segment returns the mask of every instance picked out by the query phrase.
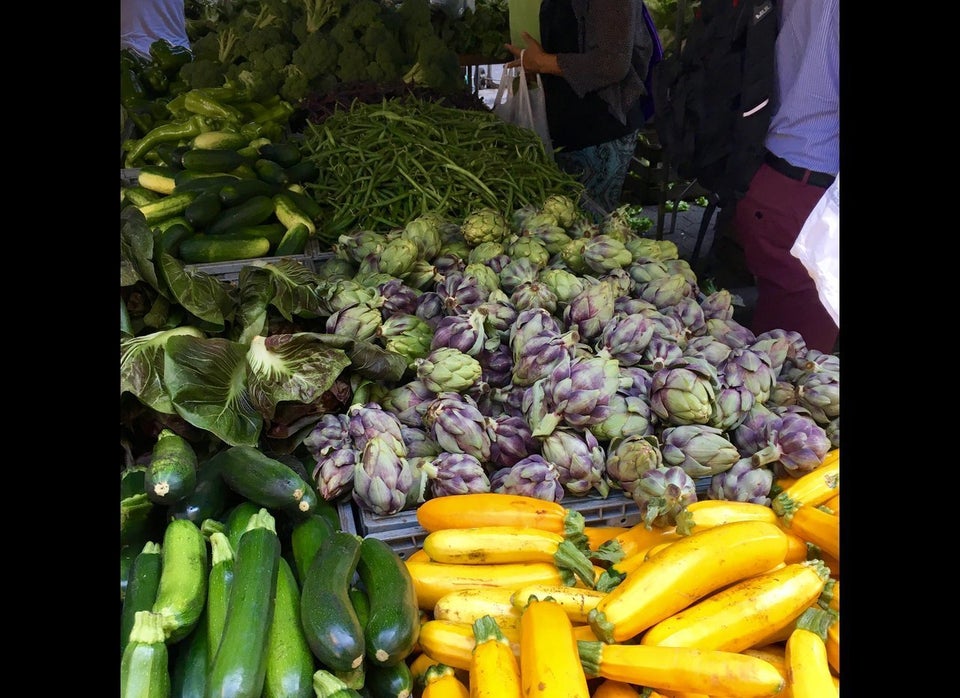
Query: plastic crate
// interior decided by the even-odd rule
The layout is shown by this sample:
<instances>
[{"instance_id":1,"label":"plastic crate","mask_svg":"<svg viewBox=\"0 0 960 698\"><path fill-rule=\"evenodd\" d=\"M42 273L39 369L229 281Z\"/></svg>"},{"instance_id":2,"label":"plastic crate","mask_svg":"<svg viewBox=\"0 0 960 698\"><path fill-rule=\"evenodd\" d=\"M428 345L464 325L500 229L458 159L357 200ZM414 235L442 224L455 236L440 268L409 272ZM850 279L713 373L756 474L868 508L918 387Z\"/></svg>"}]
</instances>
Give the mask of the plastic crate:
<instances>
[{"instance_id":1,"label":"plastic crate","mask_svg":"<svg viewBox=\"0 0 960 698\"><path fill-rule=\"evenodd\" d=\"M261 266L267 264L271 264L283 259L290 259L300 263L311 271L315 271L313 257L304 254L279 257L263 257L204 264L186 264L185 269L206 273L214 276L223 281L237 282L241 269L247 266Z\"/></svg>"}]
</instances>

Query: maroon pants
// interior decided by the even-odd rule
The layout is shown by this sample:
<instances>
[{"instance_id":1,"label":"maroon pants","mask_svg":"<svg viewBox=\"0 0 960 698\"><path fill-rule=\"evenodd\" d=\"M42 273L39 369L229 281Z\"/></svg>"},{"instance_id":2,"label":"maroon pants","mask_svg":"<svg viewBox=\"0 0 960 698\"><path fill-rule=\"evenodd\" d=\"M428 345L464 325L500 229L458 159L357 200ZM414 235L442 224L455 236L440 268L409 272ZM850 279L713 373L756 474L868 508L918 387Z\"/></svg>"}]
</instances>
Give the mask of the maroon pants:
<instances>
[{"instance_id":1,"label":"maroon pants","mask_svg":"<svg viewBox=\"0 0 960 698\"><path fill-rule=\"evenodd\" d=\"M801 261L790 252L810 212L825 193L825 189L794 180L763 164L752 179L747 194L737 203L732 223L738 241L743 248L747 266L756 279L758 297L750 329L757 334L774 329L800 332L808 348L828 353L833 351L840 332L821 302L814 281Z\"/></svg>"}]
</instances>

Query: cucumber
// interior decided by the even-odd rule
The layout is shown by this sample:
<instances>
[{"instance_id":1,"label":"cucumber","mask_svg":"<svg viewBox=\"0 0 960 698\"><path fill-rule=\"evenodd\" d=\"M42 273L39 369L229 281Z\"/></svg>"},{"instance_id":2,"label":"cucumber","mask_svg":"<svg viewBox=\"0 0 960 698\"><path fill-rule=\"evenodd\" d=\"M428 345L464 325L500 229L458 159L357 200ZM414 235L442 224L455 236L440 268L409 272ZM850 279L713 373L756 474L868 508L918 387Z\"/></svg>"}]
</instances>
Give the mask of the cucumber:
<instances>
[{"instance_id":1,"label":"cucumber","mask_svg":"<svg viewBox=\"0 0 960 698\"><path fill-rule=\"evenodd\" d=\"M211 553L211 568L208 576L207 597L206 603L208 660L212 660L221 640L227 614L227 607L234 576L235 553L226 534L214 531L209 538Z\"/></svg>"},{"instance_id":2,"label":"cucumber","mask_svg":"<svg viewBox=\"0 0 960 698\"><path fill-rule=\"evenodd\" d=\"M326 539L330 537L336 529L330 525L326 518L318 514L315 514L296 523L293 528L290 535L294 571L301 585L303 584L314 558Z\"/></svg>"},{"instance_id":3,"label":"cucumber","mask_svg":"<svg viewBox=\"0 0 960 698\"><path fill-rule=\"evenodd\" d=\"M248 500L240 501L234 508L233 506L226 518L225 532L229 540L232 549L236 550L240 537L246 529L249 523L251 518L259 512L260 506Z\"/></svg>"},{"instance_id":4,"label":"cucumber","mask_svg":"<svg viewBox=\"0 0 960 698\"><path fill-rule=\"evenodd\" d=\"M283 142L281 143L267 143L260 146L257 151L260 157L267 160L275 162L285 169L295 165L301 161L302 155L300 148L296 144L289 142Z\"/></svg>"},{"instance_id":5,"label":"cucumber","mask_svg":"<svg viewBox=\"0 0 960 698\"><path fill-rule=\"evenodd\" d=\"M241 178L234 172L201 172L193 170L181 170L174 175L176 191L191 190L197 187L204 188L202 185L214 186L222 186L220 181L232 176L235 181Z\"/></svg>"},{"instance_id":6,"label":"cucumber","mask_svg":"<svg viewBox=\"0 0 960 698\"><path fill-rule=\"evenodd\" d=\"M181 215L168 218L153 225L152 229L155 235L162 235L169 227L180 224L185 226L189 229L191 233L195 232L192 226L186 218Z\"/></svg>"},{"instance_id":7,"label":"cucumber","mask_svg":"<svg viewBox=\"0 0 960 698\"><path fill-rule=\"evenodd\" d=\"M284 167L278 163L264 158L259 158L253 164L253 168L259 178L266 182L278 185L284 185L288 184L287 174Z\"/></svg>"},{"instance_id":8,"label":"cucumber","mask_svg":"<svg viewBox=\"0 0 960 698\"><path fill-rule=\"evenodd\" d=\"M238 237L200 234L192 236L181 241L179 249L180 260L189 264L205 264L254 258L266 256L270 250L270 241L265 238L251 238L246 236Z\"/></svg>"},{"instance_id":9,"label":"cucumber","mask_svg":"<svg viewBox=\"0 0 960 698\"><path fill-rule=\"evenodd\" d=\"M244 180L234 174L226 173L218 173L190 178L185 178L182 182L177 184L175 188L175 193L179 193L190 191L201 193L212 191L218 193L222 187L238 183Z\"/></svg>"},{"instance_id":10,"label":"cucumber","mask_svg":"<svg viewBox=\"0 0 960 698\"><path fill-rule=\"evenodd\" d=\"M244 202L256 195L271 197L283 189L277 185L269 183L257 178L250 179L238 179L231 183L226 184L219 189L220 200L224 207L231 207Z\"/></svg>"},{"instance_id":11,"label":"cucumber","mask_svg":"<svg viewBox=\"0 0 960 698\"><path fill-rule=\"evenodd\" d=\"M318 498L312 487L293 469L280 461L269 457L254 447L244 446L233 446L214 456L221 464L221 474L228 486L243 497L263 507L281 510L293 516L295 520L300 520L313 514L318 505Z\"/></svg>"},{"instance_id":12,"label":"cucumber","mask_svg":"<svg viewBox=\"0 0 960 698\"><path fill-rule=\"evenodd\" d=\"M225 232L231 228L249 225L257 225L265 222L275 214L275 206L272 198L265 195L255 195L241 203L226 209L207 227L207 234L214 235Z\"/></svg>"},{"instance_id":13,"label":"cucumber","mask_svg":"<svg viewBox=\"0 0 960 698\"><path fill-rule=\"evenodd\" d=\"M312 677L316 667L313 655L302 629L300 618L300 592L292 568L282 557L279 562L274 613L268 637L266 652L266 665L263 698L310 698L314 696Z\"/></svg>"},{"instance_id":14,"label":"cucumber","mask_svg":"<svg viewBox=\"0 0 960 698\"><path fill-rule=\"evenodd\" d=\"M297 208L312 219L317 220L323 213L322 209L317 201L308 193L291 189L287 189L284 193L289 196Z\"/></svg>"},{"instance_id":15,"label":"cucumber","mask_svg":"<svg viewBox=\"0 0 960 698\"><path fill-rule=\"evenodd\" d=\"M159 166L143 166L138 174L138 185L152 191L156 192L160 194L169 195L173 193L176 185L175 176L175 172L172 168Z\"/></svg>"},{"instance_id":16,"label":"cucumber","mask_svg":"<svg viewBox=\"0 0 960 698\"><path fill-rule=\"evenodd\" d=\"M184 169L199 172L215 173L222 172L228 172L240 166L245 162L245 158L235 150L227 149L193 149L184 153L181 159Z\"/></svg>"},{"instance_id":17,"label":"cucumber","mask_svg":"<svg viewBox=\"0 0 960 698\"><path fill-rule=\"evenodd\" d=\"M274 256L281 256L302 254L309 239L310 235L309 229L302 223L297 223L288 228L274 250Z\"/></svg>"},{"instance_id":18,"label":"cucumber","mask_svg":"<svg viewBox=\"0 0 960 698\"><path fill-rule=\"evenodd\" d=\"M184 192L165 196L160 200L136 207L142 212L148 225L152 226L168 218L181 215L196 196L196 192Z\"/></svg>"},{"instance_id":19,"label":"cucumber","mask_svg":"<svg viewBox=\"0 0 960 698\"><path fill-rule=\"evenodd\" d=\"M209 667L206 613L204 612L195 628L182 642L175 646L176 653L172 660L171 675L171 698L205 698L206 688L206 679Z\"/></svg>"},{"instance_id":20,"label":"cucumber","mask_svg":"<svg viewBox=\"0 0 960 698\"><path fill-rule=\"evenodd\" d=\"M173 142L164 142L157 145L155 152L163 164L175 170L179 170L183 168L182 161L182 155L190 149L190 147Z\"/></svg>"},{"instance_id":21,"label":"cucumber","mask_svg":"<svg viewBox=\"0 0 960 698\"><path fill-rule=\"evenodd\" d=\"M151 500L159 504L167 504L178 501L192 492L197 480L197 457L193 448L187 440L169 429L163 428L153 448L145 479L145 491Z\"/></svg>"},{"instance_id":22,"label":"cucumber","mask_svg":"<svg viewBox=\"0 0 960 698\"><path fill-rule=\"evenodd\" d=\"M178 222L167 227L159 236L157 242L160 250L176 257L179 256L179 251L180 243L185 239L193 235L193 230L184 223Z\"/></svg>"},{"instance_id":23,"label":"cucumber","mask_svg":"<svg viewBox=\"0 0 960 698\"><path fill-rule=\"evenodd\" d=\"M195 626L205 605L208 573L207 568L207 544L198 526L187 519L174 519L167 524L161 548L162 560L161 575L157 595L152 611L161 615L163 619L163 629L168 643L175 643L187 636Z\"/></svg>"},{"instance_id":24,"label":"cucumber","mask_svg":"<svg viewBox=\"0 0 960 698\"><path fill-rule=\"evenodd\" d=\"M218 188L214 189L206 189L198 194L197 196L184 211L184 216L191 224L197 228L202 228L208 225L214 221L221 211L222 207Z\"/></svg>"},{"instance_id":25,"label":"cucumber","mask_svg":"<svg viewBox=\"0 0 960 698\"><path fill-rule=\"evenodd\" d=\"M406 662L399 662L389 667L383 667L371 664L367 667L365 687L369 689L372 698L406 698L413 695L414 687L414 679L410 668Z\"/></svg>"},{"instance_id":26,"label":"cucumber","mask_svg":"<svg viewBox=\"0 0 960 698\"><path fill-rule=\"evenodd\" d=\"M309 160L303 160L291 166L285 170L287 181L291 183L316 182L320 173L319 167L313 162Z\"/></svg>"},{"instance_id":27,"label":"cucumber","mask_svg":"<svg viewBox=\"0 0 960 698\"><path fill-rule=\"evenodd\" d=\"M138 611L135 615L129 642L124 651L121 661L121 670L120 693L121 698L169 698L171 689L168 662L168 652L163 629L163 619L157 614L147 611Z\"/></svg>"},{"instance_id":28,"label":"cucumber","mask_svg":"<svg viewBox=\"0 0 960 698\"><path fill-rule=\"evenodd\" d=\"M302 224L306 226L310 235L316 234L316 225L310 216L300 209L289 192L283 192L273 196L276 218L289 229L298 224Z\"/></svg>"},{"instance_id":29,"label":"cucumber","mask_svg":"<svg viewBox=\"0 0 960 698\"><path fill-rule=\"evenodd\" d=\"M276 533L274 517L265 509L261 509L251 520L247 530L241 535L234 562L234 574L222 636L210 667L207 690L207 696L231 696L235 698L260 698L264 687L268 637L274 614L281 545Z\"/></svg>"},{"instance_id":30,"label":"cucumber","mask_svg":"<svg viewBox=\"0 0 960 698\"><path fill-rule=\"evenodd\" d=\"M197 483L192 492L180 501L174 503L168 510L169 518L179 518L188 519L199 526L207 519L216 519L225 511L232 492L223 481L215 464L210 466L210 459L199 465L197 472Z\"/></svg>"},{"instance_id":31,"label":"cucumber","mask_svg":"<svg viewBox=\"0 0 960 698\"><path fill-rule=\"evenodd\" d=\"M251 226L240 226L229 230L217 236L218 238L226 236L244 238L266 238L271 244L272 248L276 248L284 236L287 231L283 224L278 222L274 223L267 223Z\"/></svg>"},{"instance_id":32,"label":"cucumber","mask_svg":"<svg viewBox=\"0 0 960 698\"><path fill-rule=\"evenodd\" d=\"M305 636L314 655L326 667L334 671L350 671L358 668L364 661L365 649L363 628L349 597L348 590L360 557L361 538L355 534L343 531L336 531L326 540L314 559L301 591L301 619Z\"/></svg>"},{"instance_id":33,"label":"cucumber","mask_svg":"<svg viewBox=\"0 0 960 698\"><path fill-rule=\"evenodd\" d=\"M386 542L368 535L362 542L357 570L360 580L367 591L370 603L370 615L364 631L366 656L370 663L377 666L391 666L404 660L413 650L419 637L420 623L419 607L412 578L405 564Z\"/></svg>"},{"instance_id":34,"label":"cucumber","mask_svg":"<svg viewBox=\"0 0 960 698\"><path fill-rule=\"evenodd\" d=\"M221 131L210 131L199 134L192 139L191 144L193 149L210 150L237 150L248 145L249 141L245 136L235 132L219 130Z\"/></svg>"},{"instance_id":35,"label":"cucumber","mask_svg":"<svg viewBox=\"0 0 960 698\"><path fill-rule=\"evenodd\" d=\"M121 613L121 658L128 643L136 612L151 610L157 594L161 569L161 549L159 544L154 542L147 542L133 560L129 572Z\"/></svg>"}]
</instances>

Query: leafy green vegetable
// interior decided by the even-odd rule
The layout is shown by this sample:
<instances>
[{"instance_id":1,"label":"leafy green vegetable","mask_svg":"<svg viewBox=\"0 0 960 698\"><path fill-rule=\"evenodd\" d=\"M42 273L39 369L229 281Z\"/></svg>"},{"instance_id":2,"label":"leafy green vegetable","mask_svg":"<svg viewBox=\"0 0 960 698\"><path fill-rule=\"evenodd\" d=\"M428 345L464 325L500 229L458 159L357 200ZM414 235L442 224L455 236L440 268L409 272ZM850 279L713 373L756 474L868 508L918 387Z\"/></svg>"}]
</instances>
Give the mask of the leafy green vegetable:
<instances>
[{"instance_id":1,"label":"leafy green vegetable","mask_svg":"<svg viewBox=\"0 0 960 698\"><path fill-rule=\"evenodd\" d=\"M134 395L144 404L161 413L174 414L175 410L166 390L163 379L164 351L167 341L172 337L186 335L202 339L204 335L199 329L189 326L183 326L138 337L127 338L121 342L120 379L120 393L128 392Z\"/></svg>"},{"instance_id":2,"label":"leafy green vegetable","mask_svg":"<svg viewBox=\"0 0 960 698\"><path fill-rule=\"evenodd\" d=\"M162 253L160 259L160 268L165 284L173 298L185 309L197 318L198 324L206 331L214 333L223 332L227 322L231 317L236 303L227 292L227 286L212 275L189 269L178 259L167 253Z\"/></svg>"}]
</instances>

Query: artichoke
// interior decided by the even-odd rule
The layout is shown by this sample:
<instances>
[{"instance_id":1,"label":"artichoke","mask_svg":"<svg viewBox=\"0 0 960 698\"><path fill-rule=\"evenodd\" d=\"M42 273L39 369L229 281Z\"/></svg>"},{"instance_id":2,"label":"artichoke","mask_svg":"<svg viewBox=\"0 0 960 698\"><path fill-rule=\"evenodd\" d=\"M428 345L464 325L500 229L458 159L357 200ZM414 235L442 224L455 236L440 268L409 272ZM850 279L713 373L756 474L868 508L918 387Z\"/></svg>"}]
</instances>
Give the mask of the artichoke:
<instances>
[{"instance_id":1,"label":"artichoke","mask_svg":"<svg viewBox=\"0 0 960 698\"><path fill-rule=\"evenodd\" d=\"M420 473L410 465L404 456L398 455L390 439L379 434L368 439L354 468L354 484L351 498L363 509L378 515L385 516L397 513L406 506L408 497L422 500L425 484Z\"/></svg>"},{"instance_id":2,"label":"artichoke","mask_svg":"<svg viewBox=\"0 0 960 698\"><path fill-rule=\"evenodd\" d=\"M520 283L513 291L510 297L511 304L519 311L534 308L542 308L553 314L557 310L558 300L556 295L548 285L536 281Z\"/></svg>"},{"instance_id":3,"label":"artichoke","mask_svg":"<svg viewBox=\"0 0 960 698\"><path fill-rule=\"evenodd\" d=\"M683 349L683 355L700 358L717 367L725 360L732 350L731 347L723 343L708 335L703 335L690 338Z\"/></svg>"},{"instance_id":4,"label":"artichoke","mask_svg":"<svg viewBox=\"0 0 960 698\"><path fill-rule=\"evenodd\" d=\"M490 441L490 450L489 461L492 466L509 468L527 456L540 453L540 442L533 437L531 428L521 416L505 414L501 414L496 417L487 420L487 430Z\"/></svg>"},{"instance_id":5,"label":"artichoke","mask_svg":"<svg viewBox=\"0 0 960 698\"><path fill-rule=\"evenodd\" d=\"M383 320L380 310L365 303L357 303L340 309L327 318L325 326L326 332L360 341L374 338Z\"/></svg>"},{"instance_id":6,"label":"artichoke","mask_svg":"<svg viewBox=\"0 0 960 698\"><path fill-rule=\"evenodd\" d=\"M810 416L799 411L785 413L766 421L764 434L766 445L758 451L752 454L753 464L757 466L771 465L776 475L798 477L818 467L831 447L831 442L824 429Z\"/></svg>"},{"instance_id":7,"label":"artichoke","mask_svg":"<svg viewBox=\"0 0 960 698\"><path fill-rule=\"evenodd\" d=\"M351 490L353 486L355 467L360 455L354 448L339 448L329 451L318 459L312 474L318 492L326 501L332 501Z\"/></svg>"},{"instance_id":8,"label":"artichoke","mask_svg":"<svg viewBox=\"0 0 960 698\"><path fill-rule=\"evenodd\" d=\"M556 224L564 228L571 227L581 214L575 201L566 195L554 194L547 197L543 202L539 210L540 212L554 217Z\"/></svg>"},{"instance_id":9,"label":"artichoke","mask_svg":"<svg viewBox=\"0 0 960 698\"><path fill-rule=\"evenodd\" d=\"M432 497L473 493L483 493L492 491L490 481L480 461L470 454L442 452L431 461L422 467L428 476L428 486Z\"/></svg>"},{"instance_id":10,"label":"artichoke","mask_svg":"<svg viewBox=\"0 0 960 698\"><path fill-rule=\"evenodd\" d=\"M724 320L732 319L735 311L733 301L733 297L730 291L725 289L720 289L705 297L700 303L701 308L704 316L704 320L714 318Z\"/></svg>"},{"instance_id":11,"label":"artichoke","mask_svg":"<svg viewBox=\"0 0 960 698\"><path fill-rule=\"evenodd\" d=\"M440 226L441 220L435 215L425 214L407 222L400 237L412 241L416 244L418 251L414 258L425 260L431 260L437 256L442 246L442 241L440 233Z\"/></svg>"},{"instance_id":12,"label":"artichoke","mask_svg":"<svg viewBox=\"0 0 960 698\"><path fill-rule=\"evenodd\" d=\"M380 309L384 322L396 315L411 315L415 313L421 291L405 284L402 279L393 279L378 286L378 292L383 300Z\"/></svg>"},{"instance_id":13,"label":"artichoke","mask_svg":"<svg viewBox=\"0 0 960 698\"><path fill-rule=\"evenodd\" d=\"M406 425L402 425L401 430L403 441L406 447L408 458L432 458L438 455L442 450L438 443L429 435L425 429Z\"/></svg>"},{"instance_id":14,"label":"artichoke","mask_svg":"<svg viewBox=\"0 0 960 698\"><path fill-rule=\"evenodd\" d=\"M632 492L632 496L640 511L641 521L648 530L654 527L664 528L676 525L678 517L689 503L697 502L696 485L693 479L679 466L649 469L640 476Z\"/></svg>"},{"instance_id":15,"label":"artichoke","mask_svg":"<svg viewBox=\"0 0 960 698\"><path fill-rule=\"evenodd\" d=\"M622 367L638 365L643 359L643 353L653 337L654 333L654 322L643 314L616 316L602 329L600 338L597 346L598 351L605 350L607 354L618 360Z\"/></svg>"},{"instance_id":16,"label":"artichoke","mask_svg":"<svg viewBox=\"0 0 960 698\"><path fill-rule=\"evenodd\" d=\"M381 406L396 416L403 426L422 427L422 417L429 405L437 395L427 387L421 380L413 380L389 390L381 401Z\"/></svg>"},{"instance_id":17,"label":"artichoke","mask_svg":"<svg viewBox=\"0 0 960 698\"><path fill-rule=\"evenodd\" d=\"M441 318L445 316L443 300L439 294L435 292L430 291L424 293L419 297L415 314L419 318L425 321L431 328L435 328Z\"/></svg>"},{"instance_id":18,"label":"artichoke","mask_svg":"<svg viewBox=\"0 0 960 698\"><path fill-rule=\"evenodd\" d=\"M502 489L504 493L532 497L548 501L561 502L564 496L565 490L560 481L560 474L556 465L546 460L542 455L532 454L522 459L513 465L503 479Z\"/></svg>"},{"instance_id":19,"label":"artichoke","mask_svg":"<svg viewBox=\"0 0 960 698\"><path fill-rule=\"evenodd\" d=\"M461 223L461 231L464 239L471 248L485 242L500 242L506 239L510 232L510 225L502 213L490 207L483 207L468 214Z\"/></svg>"},{"instance_id":20,"label":"artichoke","mask_svg":"<svg viewBox=\"0 0 960 698\"><path fill-rule=\"evenodd\" d=\"M471 397L454 392L441 392L429 406L423 417L424 427L445 452L470 454L484 463L490 459L491 442L487 430L488 420L480 411Z\"/></svg>"},{"instance_id":21,"label":"artichoke","mask_svg":"<svg viewBox=\"0 0 960 698\"><path fill-rule=\"evenodd\" d=\"M482 350L477 357L482 369L481 380L493 388L502 388L511 384L513 373L513 357L509 345L501 344L492 350Z\"/></svg>"},{"instance_id":22,"label":"artichoke","mask_svg":"<svg viewBox=\"0 0 960 698\"><path fill-rule=\"evenodd\" d=\"M655 334L645 348L639 366L646 370L654 373L676 363L684 357L684 351L675 341Z\"/></svg>"},{"instance_id":23,"label":"artichoke","mask_svg":"<svg viewBox=\"0 0 960 698\"><path fill-rule=\"evenodd\" d=\"M712 476L727 470L741 458L735 445L727 439L719 429L704 425L697 424L664 428L660 434L661 448L664 464L668 466L680 466L693 478Z\"/></svg>"},{"instance_id":24,"label":"artichoke","mask_svg":"<svg viewBox=\"0 0 960 698\"><path fill-rule=\"evenodd\" d=\"M774 481L774 473L768 468L755 466L751 458L745 458L738 461L726 471L713 476L708 486L707 495L708 499L750 502L767 506L771 505L770 491Z\"/></svg>"},{"instance_id":25,"label":"artichoke","mask_svg":"<svg viewBox=\"0 0 960 698\"><path fill-rule=\"evenodd\" d=\"M619 389L616 394L611 397L609 402L610 412L604 420L588 427L589 431L598 439L602 441L609 441L615 438L633 435L648 435L654 432L653 420L646 396L628 394Z\"/></svg>"},{"instance_id":26,"label":"artichoke","mask_svg":"<svg viewBox=\"0 0 960 698\"><path fill-rule=\"evenodd\" d=\"M476 276L467 276L461 271L450 271L444 275L443 279L436 284L434 291L440 296L444 314L448 315L468 312L485 301L489 295L489 291L481 285Z\"/></svg>"},{"instance_id":27,"label":"artichoke","mask_svg":"<svg viewBox=\"0 0 960 698\"><path fill-rule=\"evenodd\" d=\"M485 265L492 258L505 253L504 245L500 242L485 242L476 246L471 249L467 259L468 265L479 264Z\"/></svg>"},{"instance_id":28,"label":"artichoke","mask_svg":"<svg viewBox=\"0 0 960 698\"><path fill-rule=\"evenodd\" d=\"M603 329L611 320L614 314L614 301L616 297L611 283L600 281L585 288L583 292L572 298L563 311L563 321L568 329L577 329L581 338L585 340L591 340L597 338Z\"/></svg>"},{"instance_id":29,"label":"artichoke","mask_svg":"<svg viewBox=\"0 0 960 698\"><path fill-rule=\"evenodd\" d=\"M324 413L308 435L303 439L302 443L317 462L330 451L343 448L353 448L353 442L348 430L349 420L346 414Z\"/></svg>"},{"instance_id":30,"label":"artichoke","mask_svg":"<svg viewBox=\"0 0 960 698\"><path fill-rule=\"evenodd\" d=\"M483 312L475 310L465 314L449 315L441 318L434 329L430 349L435 350L442 347L451 347L476 358L483 348L487 339L484 323L486 316Z\"/></svg>"},{"instance_id":31,"label":"artichoke","mask_svg":"<svg viewBox=\"0 0 960 698\"><path fill-rule=\"evenodd\" d=\"M594 489L604 498L609 494L609 484L605 477L605 454L598 441L590 432L579 432L568 429L557 429L543 439L541 445L541 453L546 460L555 464L560 472L559 480L569 493L576 495L585 495Z\"/></svg>"},{"instance_id":32,"label":"artichoke","mask_svg":"<svg viewBox=\"0 0 960 698\"><path fill-rule=\"evenodd\" d=\"M566 305L571 299L584 290L585 284L582 278L565 269L559 268L546 268L539 272L538 279L552 290L559 304Z\"/></svg>"},{"instance_id":33,"label":"artichoke","mask_svg":"<svg viewBox=\"0 0 960 698\"><path fill-rule=\"evenodd\" d=\"M354 448L362 451L368 440L376 436L381 437L387 442L391 444L398 455L406 455L406 450L402 440L401 424L396 415L386 410L379 404L372 402L364 404L354 404L349 407L347 412L348 420L348 431L353 441Z\"/></svg>"},{"instance_id":34,"label":"artichoke","mask_svg":"<svg viewBox=\"0 0 960 698\"><path fill-rule=\"evenodd\" d=\"M606 463L606 475L612 485L622 490L631 498L638 479L648 470L662 467L662 454L657 436L635 434L620 438L612 439L607 450Z\"/></svg>"},{"instance_id":35,"label":"artichoke","mask_svg":"<svg viewBox=\"0 0 960 698\"><path fill-rule=\"evenodd\" d=\"M535 391L531 389L530 398L524 397L524 413L532 416L535 421L530 422L534 436L545 436L551 433L561 419L569 426L583 429L606 419L611 414L610 399L617 391L620 380L619 366L617 360L597 356L593 357L577 357L568 361L561 361L551 372L549 376L536 383L534 387L541 386ZM542 404L539 398L541 388L543 395Z\"/></svg>"},{"instance_id":36,"label":"artichoke","mask_svg":"<svg viewBox=\"0 0 960 698\"><path fill-rule=\"evenodd\" d=\"M816 422L822 426L827 427L831 421L839 416L839 372L822 371L807 371L796 383L796 401L798 405L808 410Z\"/></svg>"},{"instance_id":37,"label":"artichoke","mask_svg":"<svg viewBox=\"0 0 960 698\"><path fill-rule=\"evenodd\" d=\"M683 274L669 272L666 276L654 279L638 286L636 293L640 298L654 304L657 308L662 310L679 302L682 298L689 297L694 295L693 287Z\"/></svg>"},{"instance_id":38,"label":"artichoke","mask_svg":"<svg viewBox=\"0 0 960 698\"><path fill-rule=\"evenodd\" d=\"M529 338L523 334L516 335L524 341L511 342L513 359L512 376L513 385L528 386L550 375L552 371L562 364L571 361L578 338L576 331L568 332L561 335L545 331Z\"/></svg>"},{"instance_id":39,"label":"artichoke","mask_svg":"<svg viewBox=\"0 0 960 698\"><path fill-rule=\"evenodd\" d=\"M652 412L665 424L675 425L696 424L707 424L713 414L716 396L719 388L716 371L711 365L701 359L684 357L653 374L650 391L650 404Z\"/></svg>"},{"instance_id":40,"label":"artichoke","mask_svg":"<svg viewBox=\"0 0 960 698\"><path fill-rule=\"evenodd\" d=\"M420 249L415 241L402 237L389 242L379 254L378 259L379 272L395 277L401 277L410 271L419 257Z\"/></svg>"},{"instance_id":41,"label":"artichoke","mask_svg":"<svg viewBox=\"0 0 960 698\"><path fill-rule=\"evenodd\" d=\"M516 260L522 258L526 258L538 269L545 266L548 262L550 258L550 253L541 241L534 237L526 235L517 238L508 244L505 251L512 259Z\"/></svg>"},{"instance_id":42,"label":"artichoke","mask_svg":"<svg viewBox=\"0 0 960 698\"><path fill-rule=\"evenodd\" d=\"M461 392L466 390L475 384L481 377L482 369L477 359L454 348L448 347L441 347L430 352L426 357L415 360L417 377L430 390L436 393L441 393L446 391Z\"/></svg>"},{"instance_id":43,"label":"artichoke","mask_svg":"<svg viewBox=\"0 0 960 698\"><path fill-rule=\"evenodd\" d=\"M407 359L409 369L414 367L414 361L425 356L429 353L434 334L434 330L423 320L415 315L398 313L386 318L377 330L377 335L387 350L401 355Z\"/></svg>"}]
</instances>

